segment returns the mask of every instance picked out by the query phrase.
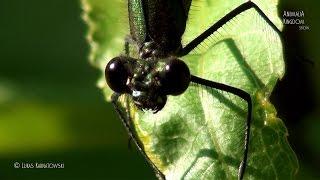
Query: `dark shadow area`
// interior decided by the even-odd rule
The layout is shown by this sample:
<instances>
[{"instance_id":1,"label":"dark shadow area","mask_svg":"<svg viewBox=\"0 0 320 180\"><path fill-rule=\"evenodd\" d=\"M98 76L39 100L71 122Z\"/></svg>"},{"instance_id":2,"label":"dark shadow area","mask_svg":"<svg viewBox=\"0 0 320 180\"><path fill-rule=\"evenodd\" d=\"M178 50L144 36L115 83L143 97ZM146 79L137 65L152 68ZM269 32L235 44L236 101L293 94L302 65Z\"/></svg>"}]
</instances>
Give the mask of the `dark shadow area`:
<instances>
[{"instance_id":1,"label":"dark shadow area","mask_svg":"<svg viewBox=\"0 0 320 180\"><path fill-rule=\"evenodd\" d=\"M278 116L284 121L288 129L289 135L288 139L292 147L298 156L300 167L298 177L311 178L320 177L319 168L320 170L320 151L316 147L319 142L318 137L307 137L308 127L319 124L320 116L318 105L319 92L316 91L319 86L320 80L318 75L319 67L319 19L320 17L317 8L320 4L316 1L281 0L279 6L278 14L282 20L284 11L304 11L304 17L299 19L304 19L306 26L309 26L310 30L299 30L299 25L285 25L283 31L284 52L286 61L286 72L284 77L277 85L271 96L271 100L274 104L278 112ZM320 127L314 127L319 130Z\"/></svg>"}]
</instances>

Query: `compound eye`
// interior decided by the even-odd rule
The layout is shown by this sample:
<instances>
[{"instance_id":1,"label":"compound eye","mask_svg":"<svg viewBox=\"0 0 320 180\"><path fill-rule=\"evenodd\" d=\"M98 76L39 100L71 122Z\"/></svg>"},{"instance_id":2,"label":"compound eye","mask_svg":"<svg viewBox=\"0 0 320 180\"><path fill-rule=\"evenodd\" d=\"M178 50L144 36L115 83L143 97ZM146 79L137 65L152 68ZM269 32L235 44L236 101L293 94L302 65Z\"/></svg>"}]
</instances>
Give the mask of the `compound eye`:
<instances>
[{"instance_id":1,"label":"compound eye","mask_svg":"<svg viewBox=\"0 0 320 180\"><path fill-rule=\"evenodd\" d=\"M161 74L161 80L163 91L168 95L177 95L181 94L188 88L190 81L190 72L188 66L182 61L178 59L169 59L165 66L163 71Z\"/></svg>"},{"instance_id":2,"label":"compound eye","mask_svg":"<svg viewBox=\"0 0 320 180\"><path fill-rule=\"evenodd\" d=\"M124 57L116 57L111 60L108 63L105 69L105 75L106 81L109 87L114 91L118 93L129 93L130 91L129 87L126 84L130 75L131 75L130 68L130 64L128 58Z\"/></svg>"}]
</instances>

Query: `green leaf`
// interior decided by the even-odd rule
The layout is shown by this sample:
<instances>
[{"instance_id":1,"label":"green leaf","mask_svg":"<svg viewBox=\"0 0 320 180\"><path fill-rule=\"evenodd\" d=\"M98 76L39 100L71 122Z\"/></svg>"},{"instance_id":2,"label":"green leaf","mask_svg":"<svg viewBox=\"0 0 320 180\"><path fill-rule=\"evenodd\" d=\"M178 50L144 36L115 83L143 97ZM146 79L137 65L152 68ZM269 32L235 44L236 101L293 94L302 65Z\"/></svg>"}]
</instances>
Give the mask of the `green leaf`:
<instances>
[{"instance_id":1,"label":"green leaf","mask_svg":"<svg viewBox=\"0 0 320 180\"><path fill-rule=\"evenodd\" d=\"M90 46L90 50L89 59L92 64L103 72L106 64L109 60L118 55L122 53L124 49L124 40L125 36L129 34L129 26L127 16L126 3L122 0L81 0L83 10L83 14L82 16L87 25L88 25L87 40ZM102 76L98 82L98 87L103 89L107 97L112 93L111 89L107 87L105 83L104 76Z\"/></svg>"},{"instance_id":2,"label":"green leaf","mask_svg":"<svg viewBox=\"0 0 320 180\"><path fill-rule=\"evenodd\" d=\"M251 94L254 104L248 162L245 178L250 179L293 179L298 170L298 161L287 140L288 133L281 119L277 118L277 112L268 99L278 79L284 75L284 65L282 44L279 36L262 18L253 8L244 12L225 25L188 55L183 58L190 67L192 74L208 79L230 85L242 89ZM138 110L131 104L131 112L135 130L141 141L148 156L166 176L167 179L236 179L239 165L242 157L244 138L244 127L247 113L246 102L232 94L191 84L187 91L182 95L169 97L166 105L159 113L143 112ZM103 71L108 60L122 53L125 35L129 34L126 6L121 0L83 0L84 18L89 27L88 39L92 48L90 56L91 62ZM230 11L244 2L239 0L226 3L221 0L193 0L186 31L183 37L183 43L186 44ZM281 30L281 22L277 15L277 1L254 1ZM106 85L102 79L99 84L104 91L107 98L113 93Z\"/></svg>"}]
</instances>

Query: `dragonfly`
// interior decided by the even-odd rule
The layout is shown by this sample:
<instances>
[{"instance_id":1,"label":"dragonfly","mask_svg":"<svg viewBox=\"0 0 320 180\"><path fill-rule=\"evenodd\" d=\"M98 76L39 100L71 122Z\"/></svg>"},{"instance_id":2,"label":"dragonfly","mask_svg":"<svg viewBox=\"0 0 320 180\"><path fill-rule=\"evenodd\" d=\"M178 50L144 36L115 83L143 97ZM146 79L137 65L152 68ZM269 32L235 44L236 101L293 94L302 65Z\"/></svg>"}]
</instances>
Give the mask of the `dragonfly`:
<instances>
[{"instance_id":1,"label":"dragonfly","mask_svg":"<svg viewBox=\"0 0 320 180\"><path fill-rule=\"evenodd\" d=\"M238 179L243 179L247 165L249 148L250 134L250 129L252 117L252 96L244 90L221 83L199 77L191 73L186 63L179 58L189 54L193 50L201 43L225 24L243 12L254 8L261 16L279 35L280 31L257 5L251 1L245 2L231 11L186 45L182 46L181 40L186 28L186 24L191 3L191 0L178 0L174 1L162 0L128 0L128 7L130 31L130 36L125 39L125 55L118 56L110 60L106 66L105 71L105 78L108 85L114 92L111 99L113 105L128 132L129 136L154 170L159 179L165 179L165 176L150 159L145 152L142 144L137 137L132 126L130 114L122 112L119 102L119 97L124 94L130 97L137 108L141 110L150 110L154 113L161 111L167 103L168 96L177 96L184 93L192 83L234 94L247 102L247 115L245 125L243 151L242 159L238 169ZM138 54L138 58L130 57L129 46L130 44L137 48Z\"/></svg>"}]
</instances>

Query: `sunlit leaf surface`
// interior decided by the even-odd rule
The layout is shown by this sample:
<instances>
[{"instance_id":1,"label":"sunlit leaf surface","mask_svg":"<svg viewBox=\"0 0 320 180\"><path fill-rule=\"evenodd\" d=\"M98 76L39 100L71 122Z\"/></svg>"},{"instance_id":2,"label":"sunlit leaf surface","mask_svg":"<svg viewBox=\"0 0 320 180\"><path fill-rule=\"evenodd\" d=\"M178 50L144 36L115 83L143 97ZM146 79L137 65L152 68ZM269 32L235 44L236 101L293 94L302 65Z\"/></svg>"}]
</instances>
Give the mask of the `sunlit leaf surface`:
<instances>
[{"instance_id":1,"label":"sunlit leaf surface","mask_svg":"<svg viewBox=\"0 0 320 180\"><path fill-rule=\"evenodd\" d=\"M298 169L298 163L295 155L287 141L287 131L281 119L277 118L277 112L268 99L278 79L283 77L285 68L282 45L279 35L269 26L255 10L251 9L241 14L225 25L188 55L183 58L189 66L192 73L201 77L233 86L244 90L251 94L254 102L249 155L245 179L293 179ZM165 175L167 179L236 179L239 165L242 157L244 138L244 127L247 114L246 102L238 97L228 93L206 88L193 83L183 95L170 97L164 109L155 114L137 110L131 105L131 115L134 122L135 129L149 157ZM109 59L123 53L124 39L129 33L125 1L117 0L83 0L84 18L89 27L88 40L91 46L90 61L103 71ZM239 1L228 2L220 0L193 0L187 28L183 38L184 45L190 41L227 13L245 1ZM281 22L277 15L277 1L254 1L281 30ZM106 98L110 97L112 92L101 78L98 84L104 90Z\"/></svg>"}]
</instances>

